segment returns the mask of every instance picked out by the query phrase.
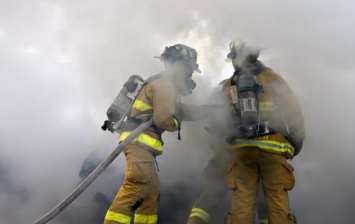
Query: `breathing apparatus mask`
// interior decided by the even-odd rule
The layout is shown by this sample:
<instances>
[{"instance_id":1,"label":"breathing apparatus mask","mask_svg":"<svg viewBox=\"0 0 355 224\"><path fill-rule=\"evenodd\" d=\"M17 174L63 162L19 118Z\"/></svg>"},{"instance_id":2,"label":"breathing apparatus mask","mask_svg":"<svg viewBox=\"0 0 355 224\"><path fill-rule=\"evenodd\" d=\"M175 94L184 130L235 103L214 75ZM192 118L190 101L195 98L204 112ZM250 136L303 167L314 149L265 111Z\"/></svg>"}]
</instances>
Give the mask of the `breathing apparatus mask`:
<instances>
[{"instance_id":1,"label":"breathing apparatus mask","mask_svg":"<svg viewBox=\"0 0 355 224\"><path fill-rule=\"evenodd\" d=\"M158 58L162 60L173 64L178 61L180 65L184 67L181 73L183 74L177 74L183 77L177 77L182 79L181 87L179 85L179 91L182 96L186 96L191 94L193 89L196 87L196 83L192 79L192 75L194 71L200 73L202 72L198 69L197 58L197 54L196 50L192 48L185 45L179 44L170 47L166 47L164 51Z\"/></svg>"},{"instance_id":2,"label":"breathing apparatus mask","mask_svg":"<svg viewBox=\"0 0 355 224\"><path fill-rule=\"evenodd\" d=\"M191 73L187 75L186 75L184 79L184 85L180 89L180 93L182 96L186 96L192 94L192 90L194 90L196 86L196 84L194 80L192 78L192 73Z\"/></svg>"}]
</instances>

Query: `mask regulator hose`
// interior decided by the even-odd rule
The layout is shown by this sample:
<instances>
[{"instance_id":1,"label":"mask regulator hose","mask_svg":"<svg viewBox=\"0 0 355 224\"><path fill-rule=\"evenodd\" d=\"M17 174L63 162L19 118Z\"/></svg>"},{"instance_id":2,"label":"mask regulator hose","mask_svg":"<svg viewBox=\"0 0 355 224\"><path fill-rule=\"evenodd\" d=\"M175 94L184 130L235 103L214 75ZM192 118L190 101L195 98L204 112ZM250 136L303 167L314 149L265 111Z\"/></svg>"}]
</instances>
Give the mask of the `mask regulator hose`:
<instances>
[{"instance_id":1,"label":"mask regulator hose","mask_svg":"<svg viewBox=\"0 0 355 224\"><path fill-rule=\"evenodd\" d=\"M151 126L153 123L152 117L151 119L141 124L141 125L131 132L129 136L117 146L113 152L103 161L99 164L97 168L84 180L82 182L77 188L60 203L50 211L36 221L31 224L45 224L47 223L60 213L78 197L104 170L127 146L130 143L141 133Z\"/></svg>"}]
</instances>

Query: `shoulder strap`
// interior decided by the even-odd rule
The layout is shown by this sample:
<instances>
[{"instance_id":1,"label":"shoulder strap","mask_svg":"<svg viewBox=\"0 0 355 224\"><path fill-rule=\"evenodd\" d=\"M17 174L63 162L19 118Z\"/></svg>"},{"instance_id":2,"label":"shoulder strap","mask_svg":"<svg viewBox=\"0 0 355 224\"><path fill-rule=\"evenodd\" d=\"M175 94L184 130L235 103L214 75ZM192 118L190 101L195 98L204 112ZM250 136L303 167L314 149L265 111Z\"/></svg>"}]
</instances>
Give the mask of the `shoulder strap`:
<instances>
[{"instance_id":1,"label":"shoulder strap","mask_svg":"<svg viewBox=\"0 0 355 224\"><path fill-rule=\"evenodd\" d=\"M161 74L155 74L157 75L153 75L149 77L149 78L145 80L143 85L142 86L142 87L139 92L140 92L141 92L144 87L152 82L157 79L161 77ZM153 109L150 109L150 110L138 112L136 115L137 116L138 116L148 113L153 113ZM130 115L132 108L132 106L129 110L127 117L128 119L132 119L132 117ZM135 99L133 100L132 105L133 105L139 94L140 93L138 93Z\"/></svg>"},{"instance_id":2,"label":"shoulder strap","mask_svg":"<svg viewBox=\"0 0 355 224\"><path fill-rule=\"evenodd\" d=\"M257 63L259 64L256 64L254 70L253 68L252 73L256 76L262 72L266 70L270 70L272 69L268 67L261 63Z\"/></svg>"},{"instance_id":3,"label":"shoulder strap","mask_svg":"<svg viewBox=\"0 0 355 224\"><path fill-rule=\"evenodd\" d=\"M222 81L218 84L218 87L223 87L224 85L228 80L229 79L226 79Z\"/></svg>"},{"instance_id":4,"label":"shoulder strap","mask_svg":"<svg viewBox=\"0 0 355 224\"><path fill-rule=\"evenodd\" d=\"M161 76L161 74L157 74L155 75L150 76L148 79L145 80L143 87L144 86L160 78Z\"/></svg>"}]
</instances>

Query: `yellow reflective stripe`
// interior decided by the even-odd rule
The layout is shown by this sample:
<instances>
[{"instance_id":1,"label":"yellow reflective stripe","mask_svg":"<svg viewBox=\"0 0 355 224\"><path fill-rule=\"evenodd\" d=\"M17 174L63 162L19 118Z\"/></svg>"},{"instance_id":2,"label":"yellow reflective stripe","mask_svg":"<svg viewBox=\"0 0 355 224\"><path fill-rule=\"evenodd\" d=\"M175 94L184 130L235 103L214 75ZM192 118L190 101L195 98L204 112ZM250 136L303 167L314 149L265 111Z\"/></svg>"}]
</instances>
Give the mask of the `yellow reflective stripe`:
<instances>
[{"instance_id":1,"label":"yellow reflective stripe","mask_svg":"<svg viewBox=\"0 0 355 224\"><path fill-rule=\"evenodd\" d=\"M132 107L132 108L136 109L140 111L144 111L148 110L153 109L153 107L142 101L138 99L136 99L133 104Z\"/></svg>"},{"instance_id":2,"label":"yellow reflective stripe","mask_svg":"<svg viewBox=\"0 0 355 224\"><path fill-rule=\"evenodd\" d=\"M269 101L261 101L259 105L260 106L260 110L263 111L273 111L274 109L274 103Z\"/></svg>"},{"instance_id":3,"label":"yellow reflective stripe","mask_svg":"<svg viewBox=\"0 0 355 224\"><path fill-rule=\"evenodd\" d=\"M174 118L173 117L175 128L176 129L178 129L180 125L180 123L178 119Z\"/></svg>"},{"instance_id":4,"label":"yellow reflective stripe","mask_svg":"<svg viewBox=\"0 0 355 224\"><path fill-rule=\"evenodd\" d=\"M162 151L163 149L163 147L161 141L150 136L144 133L142 133L138 135L132 142L138 142L146 145L158 151ZM127 138L128 136L131 132L122 132L119 138L119 142L120 142Z\"/></svg>"},{"instance_id":5,"label":"yellow reflective stripe","mask_svg":"<svg viewBox=\"0 0 355 224\"><path fill-rule=\"evenodd\" d=\"M268 224L268 219L263 219L259 220L259 223L262 224Z\"/></svg>"},{"instance_id":6,"label":"yellow reflective stripe","mask_svg":"<svg viewBox=\"0 0 355 224\"><path fill-rule=\"evenodd\" d=\"M124 224L130 224L131 222L131 217L123 214L122 213L118 213L111 211L107 211L105 218L105 220L110 221L118 222Z\"/></svg>"},{"instance_id":7,"label":"yellow reflective stripe","mask_svg":"<svg viewBox=\"0 0 355 224\"><path fill-rule=\"evenodd\" d=\"M203 220L204 222L209 223L211 218L210 217L209 212L208 214L205 210L198 208L193 208L189 217L197 217Z\"/></svg>"},{"instance_id":8,"label":"yellow reflective stripe","mask_svg":"<svg viewBox=\"0 0 355 224\"><path fill-rule=\"evenodd\" d=\"M260 105L265 105L272 106L275 104L273 102L269 101L260 101Z\"/></svg>"},{"instance_id":9,"label":"yellow reflective stripe","mask_svg":"<svg viewBox=\"0 0 355 224\"><path fill-rule=\"evenodd\" d=\"M134 223L138 223L151 224L156 224L158 219L157 215L149 215L135 214Z\"/></svg>"},{"instance_id":10,"label":"yellow reflective stripe","mask_svg":"<svg viewBox=\"0 0 355 224\"><path fill-rule=\"evenodd\" d=\"M287 142L283 143L271 140L253 140L237 139L236 142L236 146L239 147L246 147L255 146L263 149L276 151L279 152L284 153L288 153L293 156L294 152L294 147L290 144Z\"/></svg>"}]
</instances>

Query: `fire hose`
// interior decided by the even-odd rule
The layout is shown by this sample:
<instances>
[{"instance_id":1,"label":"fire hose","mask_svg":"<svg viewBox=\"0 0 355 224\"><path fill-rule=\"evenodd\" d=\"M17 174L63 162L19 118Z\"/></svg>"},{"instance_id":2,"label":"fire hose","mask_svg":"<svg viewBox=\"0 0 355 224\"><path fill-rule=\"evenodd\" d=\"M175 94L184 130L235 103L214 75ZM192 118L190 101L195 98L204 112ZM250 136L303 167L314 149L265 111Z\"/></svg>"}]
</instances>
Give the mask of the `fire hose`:
<instances>
[{"instance_id":1,"label":"fire hose","mask_svg":"<svg viewBox=\"0 0 355 224\"><path fill-rule=\"evenodd\" d=\"M131 132L129 136L118 145L115 149L105 160L101 162L91 174L84 180L81 183L76 189L54 208L36 221L31 224L45 224L47 223L59 214L77 198L78 198L83 191L96 179L113 160L126 148L128 144L132 142L137 136L148 128L154 123L152 117L151 119L141 124L141 125Z\"/></svg>"}]
</instances>

